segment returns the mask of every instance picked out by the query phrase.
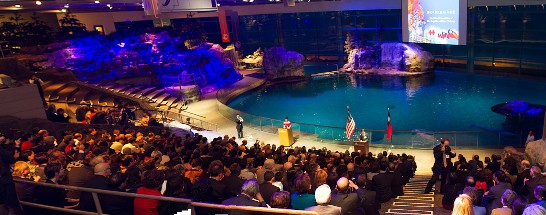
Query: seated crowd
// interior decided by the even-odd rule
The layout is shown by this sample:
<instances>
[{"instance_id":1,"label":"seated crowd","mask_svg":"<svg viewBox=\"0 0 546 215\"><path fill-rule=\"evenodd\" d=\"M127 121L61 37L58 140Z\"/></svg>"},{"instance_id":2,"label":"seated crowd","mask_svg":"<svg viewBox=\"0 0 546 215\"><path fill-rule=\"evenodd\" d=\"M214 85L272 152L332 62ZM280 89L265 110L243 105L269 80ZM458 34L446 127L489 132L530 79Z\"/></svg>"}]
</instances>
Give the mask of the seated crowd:
<instances>
[{"instance_id":1,"label":"seated crowd","mask_svg":"<svg viewBox=\"0 0 546 215\"><path fill-rule=\"evenodd\" d=\"M9 153L14 152L15 162L12 174L13 178L49 183L167 197L188 198L195 202L317 211L320 214L360 214L373 215L378 214L382 204L403 194L403 187L415 173L416 165L413 156L382 153L377 154L353 152L333 152L326 149L299 147L290 149L262 143L248 145L245 139L238 145L234 137L224 136L210 140L198 134L178 137L165 130L158 134L136 132L136 128L109 131L90 128L84 131L65 131L62 137L51 136L47 130L34 129L29 135L18 131L5 136L1 141L2 150ZM63 207L70 207L93 212L97 209L91 193L61 190L16 182L16 192L19 200ZM174 214L186 208L183 204L140 198L117 197L99 194L102 211L107 214ZM25 208L27 214L48 214L41 209L39 213L34 213L34 208ZM205 208L200 208L197 214L215 214ZM229 214L246 214L241 211L230 211Z\"/></svg>"},{"instance_id":2,"label":"seated crowd","mask_svg":"<svg viewBox=\"0 0 546 215\"><path fill-rule=\"evenodd\" d=\"M485 158L485 163L479 159L479 155L474 155L471 161L467 161L465 157L459 154L457 163L450 167L448 165L447 182L440 188L443 195L442 204L445 209L452 210L454 215L484 215L488 214L499 215L546 215L546 203L544 202L546 195L546 178L542 173L542 169L538 166L531 166L530 162L526 160L521 160L520 166L521 171L518 171L518 162L508 153L502 161L501 156L495 155Z\"/></svg>"}]
</instances>

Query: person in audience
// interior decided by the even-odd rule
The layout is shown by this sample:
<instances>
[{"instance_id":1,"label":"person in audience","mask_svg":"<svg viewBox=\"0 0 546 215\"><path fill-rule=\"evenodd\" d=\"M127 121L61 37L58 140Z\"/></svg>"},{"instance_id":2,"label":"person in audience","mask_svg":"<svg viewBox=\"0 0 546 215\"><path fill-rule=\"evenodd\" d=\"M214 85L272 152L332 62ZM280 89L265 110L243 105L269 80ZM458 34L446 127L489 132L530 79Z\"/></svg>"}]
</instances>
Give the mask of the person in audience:
<instances>
[{"instance_id":1,"label":"person in audience","mask_svg":"<svg viewBox=\"0 0 546 215\"><path fill-rule=\"evenodd\" d=\"M268 159L264 161L263 168L260 168L256 170L256 178L257 180L260 184L264 183L264 173L268 171L275 171L276 169L276 165L274 160L272 159Z\"/></svg>"},{"instance_id":2,"label":"person in audience","mask_svg":"<svg viewBox=\"0 0 546 215\"><path fill-rule=\"evenodd\" d=\"M473 187L466 187L465 189L464 187L463 193L471 198L473 211L474 211L474 215L486 215L486 208L484 207L479 206L479 203L482 202L477 200L482 200L480 199L482 198L477 196L480 195L477 190Z\"/></svg>"},{"instance_id":3,"label":"person in audience","mask_svg":"<svg viewBox=\"0 0 546 215\"><path fill-rule=\"evenodd\" d=\"M152 169L144 172L142 182L142 186L137 189L137 194L142 194L156 196L162 196L159 190L164 180L165 176L164 172L156 169ZM159 200L148 199L140 198L134 198L134 215L159 215Z\"/></svg>"},{"instance_id":4,"label":"person in audience","mask_svg":"<svg viewBox=\"0 0 546 215\"><path fill-rule=\"evenodd\" d=\"M336 191L332 194L331 201L332 205L340 207L342 210L342 214L346 215L350 214L354 214L358 213L358 209L360 205L361 201L358 194L355 191L359 189L359 187L345 177L341 177L337 182ZM318 202L317 200L317 204L319 204Z\"/></svg>"},{"instance_id":5,"label":"person in audience","mask_svg":"<svg viewBox=\"0 0 546 215\"><path fill-rule=\"evenodd\" d=\"M284 186L283 185L284 178L283 176L283 172L279 171L275 173L275 181L271 184L279 188L280 191L283 191Z\"/></svg>"},{"instance_id":6,"label":"person in audience","mask_svg":"<svg viewBox=\"0 0 546 215\"><path fill-rule=\"evenodd\" d=\"M376 196L376 192L366 189L366 182L367 184L366 174L363 174L363 173L356 176L356 184L359 188L355 191L358 195L360 200L361 200L359 210L365 214L368 215L379 215L379 210L381 206L377 200Z\"/></svg>"},{"instance_id":7,"label":"person in audience","mask_svg":"<svg viewBox=\"0 0 546 215\"><path fill-rule=\"evenodd\" d=\"M536 186L534 193L535 197L538 201L534 203L534 204L542 206L544 208L546 208L546 186L541 184L541 185Z\"/></svg>"},{"instance_id":8,"label":"person in audience","mask_svg":"<svg viewBox=\"0 0 546 215\"><path fill-rule=\"evenodd\" d=\"M187 198L184 192L184 186L187 186L183 176L181 175L171 175L167 180L167 186L165 191L164 196L168 197L181 198ZM160 214L175 214L183 210L187 210L187 205L182 204L175 202L166 201L162 201L160 204Z\"/></svg>"},{"instance_id":9,"label":"person in audience","mask_svg":"<svg viewBox=\"0 0 546 215\"><path fill-rule=\"evenodd\" d=\"M310 178L307 174L303 174L296 178L294 183L295 187L295 191L291 195L291 205L293 209L299 210L303 210L309 207L317 205L314 194L310 194L311 186L311 182Z\"/></svg>"},{"instance_id":10,"label":"person in audience","mask_svg":"<svg viewBox=\"0 0 546 215\"><path fill-rule=\"evenodd\" d=\"M512 205L517 196L517 194L513 191L509 189L508 189L504 191L504 192L501 199L501 202L503 206L504 207L500 208L493 209L491 215L512 215L513 211L512 210Z\"/></svg>"},{"instance_id":11,"label":"person in audience","mask_svg":"<svg viewBox=\"0 0 546 215\"><path fill-rule=\"evenodd\" d=\"M442 190L441 190L443 194L442 203L443 208L447 210L452 210L454 206L454 202L456 198L458 198L460 192L464 190L465 184L457 180L457 173L454 171L450 171L448 174L447 182L446 183L442 188Z\"/></svg>"},{"instance_id":12,"label":"person in audience","mask_svg":"<svg viewBox=\"0 0 546 215\"><path fill-rule=\"evenodd\" d=\"M214 203L219 204L224 200L226 199L226 185L222 183L224 176L225 175L223 166L219 164L211 166L210 171L210 177L208 178L200 178L196 183L196 184L203 183L211 187L212 193L208 193L208 201Z\"/></svg>"},{"instance_id":13,"label":"person in audience","mask_svg":"<svg viewBox=\"0 0 546 215\"><path fill-rule=\"evenodd\" d=\"M430 193L437 180L441 177L441 188L445 184L447 176L447 171L452 165L451 158L456 156L455 150L451 150L451 148L449 145L450 141L446 138L441 140L441 144L434 147L433 152L435 160L434 164L432 168L433 174L425 189L424 193Z\"/></svg>"},{"instance_id":14,"label":"person in audience","mask_svg":"<svg viewBox=\"0 0 546 215\"><path fill-rule=\"evenodd\" d=\"M529 203L534 203L538 200L535 197L534 192L535 188L540 184L546 185L546 177L542 176L541 169L537 166L532 166L530 171L531 177L531 179L525 182L525 184L522 188L520 192L521 195L527 196Z\"/></svg>"},{"instance_id":15,"label":"person in audience","mask_svg":"<svg viewBox=\"0 0 546 215\"><path fill-rule=\"evenodd\" d=\"M261 184L260 185L259 190L264 200L267 204L270 204L271 195L276 192L280 191L280 189L276 186L272 185L275 179L274 176L275 174L271 171L266 171L264 174L264 178L265 182Z\"/></svg>"},{"instance_id":16,"label":"person in audience","mask_svg":"<svg viewBox=\"0 0 546 215\"><path fill-rule=\"evenodd\" d=\"M485 193L482 201L486 207L489 215L493 209L494 209L502 207L501 198L505 190L509 189L513 189L512 188L511 184L505 182L506 177L505 173L501 171L497 171L494 175L494 181L496 185L490 188L490 190Z\"/></svg>"},{"instance_id":17,"label":"person in audience","mask_svg":"<svg viewBox=\"0 0 546 215\"><path fill-rule=\"evenodd\" d=\"M47 178L44 171L48 161L48 157L46 152L40 152L39 154L38 152L34 159L35 161L38 165L35 171L35 175L39 177L40 177L39 183L40 182L46 182Z\"/></svg>"},{"instance_id":18,"label":"person in audience","mask_svg":"<svg viewBox=\"0 0 546 215\"><path fill-rule=\"evenodd\" d=\"M105 161L100 157L94 157L94 155L86 155L85 159L76 161L70 162L67 167L68 172L67 175L68 181L68 185L73 186L81 187L85 185L88 180L93 177L94 171L92 166L96 166L96 165ZM80 199L80 192L75 190L68 190L67 195L68 198L76 199Z\"/></svg>"},{"instance_id":19,"label":"person in audience","mask_svg":"<svg viewBox=\"0 0 546 215\"><path fill-rule=\"evenodd\" d=\"M479 155L473 155L472 159L469 161L468 162L468 163L471 167L472 170L478 169L478 165L481 164L483 167L483 161L480 160Z\"/></svg>"},{"instance_id":20,"label":"person in audience","mask_svg":"<svg viewBox=\"0 0 546 215\"><path fill-rule=\"evenodd\" d=\"M403 178L402 174L398 171L394 171L396 170L396 167L394 163L389 163L389 168L387 173L391 175L392 181L391 186L392 194L391 198L395 198L399 196L403 196L404 195L403 188Z\"/></svg>"},{"instance_id":21,"label":"person in audience","mask_svg":"<svg viewBox=\"0 0 546 215\"><path fill-rule=\"evenodd\" d=\"M94 175L86 181L83 187L97 189L101 189L106 190L110 187L108 185L109 181L108 181L111 174L110 165L105 162L95 164L94 169ZM91 192L80 192L80 199L78 208L85 211L96 212L96 207Z\"/></svg>"},{"instance_id":22,"label":"person in audience","mask_svg":"<svg viewBox=\"0 0 546 215\"><path fill-rule=\"evenodd\" d=\"M241 172L241 168L239 164L237 163L233 163L230 167L230 175L225 177L222 181L222 182L226 187L226 194L228 198L234 197L240 194L240 190L245 180L241 179L239 176Z\"/></svg>"},{"instance_id":23,"label":"person in audience","mask_svg":"<svg viewBox=\"0 0 546 215\"><path fill-rule=\"evenodd\" d=\"M455 199L452 215L474 215L474 210L473 210L471 197L470 197L467 195L463 194L461 195Z\"/></svg>"},{"instance_id":24,"label":"person in audience","mask_svg":"<svg viewBox=\"0 0 546 215\"><path fill-rule=\"evenodd\" d=\"M384 203L389 201L393 195L392 191L393 175L387 173L388 167L388 162L384 161L380 163L380 173L374 176L372 180L372 184L371 186L372 190L376 191L376 197L380 203Z\"/></svg>"},{"instance_id":25,"label":"person in audience","mask_svg":"<svg viewBox=\"0 0 546 215\"><path fill-rule=\"evenodd\" d=\"M271 196L270 202L269 206L273 208L286 209L290 209L290 193L286 191L280 191L273 193Z\"/></svg>"},{"instance_id":26,"label":"person in audience","mask_svg":"<svg viewBox=\"0 0 546 215\"><path fill-rule=\"evenodd\" d=\"M518 174L516 180L514 184L514 190L520 192L524 185L524 181L531 179L530 166L531 168L530 162L527 160L522 160L521 163L521 167L523 170L519 173Z\"/></svg>"},{"instance_id":27,"label":"person in audience","mask_svg":"<svg viewBox=\"0 0 546 215\"><path fill-rule=\"evenodd\" d=\"M39 186L35 186L34 194L36 199L36 203L41 204L57 207L64 207L66 203L65 204L66 192L62 189L47 187ZM62 165L55 163L51 163L53 164L48 164L45 168L44 172L46 177L45 183L52 184L57 184L61 171ZM51 211L47 210L48 211L42 211L41 214L59 214L55 211Z\"/></svg>"},{"instance_id":28,"label":"person in audience","mask_svg":"<svg viewBox=\"0 0 546 215\"><path fill-rule=\"evenodd\" d=\"M534 204L530 204L532 205L527 206L523 212L523 215L546 215L546 209L541 206Z\"/></svg>"},{"instance_id":29,"label":"person in audience","mask_svg":"<svg viewBox=\"0 0 546 215\"><path fill-rule=\"evenodd\" d=\"M342 208L332 205L329 204L331 199L331 192L332 192L329 186L325 184L320 186L316 189L315 194L314 196L316 200L317 206L315 206L309 207L304 210L308 211L312 211L316 212L320 215L341 215L342 213Z\"/></svg>"},{"instance_id":30,"label":"person in audience","mask_svg":"<svg viewBox=\"0 0 546 215\"><path fill-rule=\"evenodd\" d=\"M101 195L101 206L104 213L109 214L130 215L134 214L133 209L134 211L133 204L133 198L119 196L109 195ZM121 192L125 192L126 187L127 183L127 177L124 173L116 172L111 174L109 178L108 185L108 190L112 191Z\"/></svg>"},{"instance_id":31,"label":"person in audience","mask_svg":"<svg viewBox=\"0 0 546 215\"><path fill-rule=\"evenodd\" d=\"M255 180L248 180L242 185L241 192L238 196L227 199L222 202L223 205L252 206L257 207L267 207L266 203L259 192L259 183ZM238 215L255 214L247 211L230 211L229 215Z\"/></svg>"}]
</instances>

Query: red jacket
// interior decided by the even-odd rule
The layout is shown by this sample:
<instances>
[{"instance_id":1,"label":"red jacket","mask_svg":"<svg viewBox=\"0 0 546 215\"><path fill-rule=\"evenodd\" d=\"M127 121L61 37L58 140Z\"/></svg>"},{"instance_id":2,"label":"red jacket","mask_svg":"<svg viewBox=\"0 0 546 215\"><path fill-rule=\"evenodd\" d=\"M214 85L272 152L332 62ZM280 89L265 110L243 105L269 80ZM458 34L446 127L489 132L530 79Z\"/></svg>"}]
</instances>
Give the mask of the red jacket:
<instances>
[{"instance_id":1,"label":"red jacket","mask_svg":"<svg viewBox=\"0 0 546 215\"><path fill-rule=\"evenodd\" d=\"M159 215L158 206L159 208L159 201L157 200L139 198L135 198L134 201L134 215ZM150 189L143 187L141 187L137 189L137 194L151 195L156 196L162 196L160 192L158 190L154 189Z\"/></svg>"}]
</instances>

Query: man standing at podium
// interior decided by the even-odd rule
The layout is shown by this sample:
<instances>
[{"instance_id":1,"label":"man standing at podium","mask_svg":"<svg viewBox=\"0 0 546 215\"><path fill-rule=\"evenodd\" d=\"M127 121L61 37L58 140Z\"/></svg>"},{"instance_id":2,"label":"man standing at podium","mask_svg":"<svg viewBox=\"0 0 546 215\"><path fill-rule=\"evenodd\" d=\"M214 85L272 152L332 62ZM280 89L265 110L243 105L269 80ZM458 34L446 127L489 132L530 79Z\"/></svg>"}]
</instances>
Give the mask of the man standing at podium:
<instances>
[{"instance_id":1,"label":"man standing at podium","mask_svg":"<svg viewBox=\"0 0 546 215\"><path fill-rule=\"evenodd\" d=\"M288 117L285 117L285 119L283 123L283 128L287 129L291 129L291 123L288 119Z\"/></svg>"},{"instance_id":2,"label":"man standing at podium","mask_svg":"<svg viewBox=\"0 0 546 215\"><path fill-rule=\"evenodd\" d=\"M238 135L238 138L242 138L244 137L243 132L243 121L244 121L242 117L241 116L237 114L236 119L237 117L236 124L237 124L236 127Z\"/></svg>"}]
</instances>

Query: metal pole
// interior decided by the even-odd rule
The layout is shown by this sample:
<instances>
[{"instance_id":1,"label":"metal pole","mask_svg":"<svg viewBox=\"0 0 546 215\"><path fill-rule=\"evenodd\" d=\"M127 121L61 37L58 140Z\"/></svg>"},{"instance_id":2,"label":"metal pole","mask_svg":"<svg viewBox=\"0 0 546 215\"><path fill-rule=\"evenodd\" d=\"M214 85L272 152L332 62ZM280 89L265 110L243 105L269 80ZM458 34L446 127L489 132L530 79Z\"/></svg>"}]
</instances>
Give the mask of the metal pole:
<instances>
[{"instance_id":1,"label":"metal pole","mask_svg":"<svg viewBox=\"0 0 546 215\"><path fill-rule=\"evenodd\" d=\"M97 193L93 192L91 193L96 207L97 211L98 214L101 215L103 214L99 199Z\"/></svg>"},{"instance_id":2,"label":"metal pole","mask_svg":"<svg viewBox=\"0 0 546 215\"><path fill-rule=\"evenodd\" d=\"M545 114L543 126L542 140L546 140L546 134L545 136L546 132L546 112L545 110Z\"/></svg>"}]
</instances>

